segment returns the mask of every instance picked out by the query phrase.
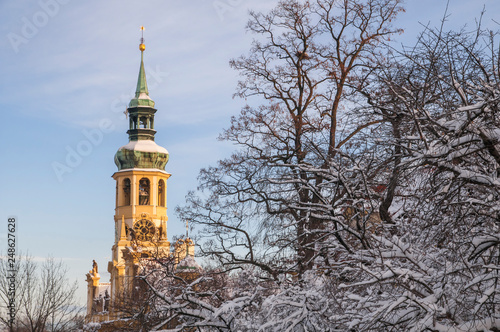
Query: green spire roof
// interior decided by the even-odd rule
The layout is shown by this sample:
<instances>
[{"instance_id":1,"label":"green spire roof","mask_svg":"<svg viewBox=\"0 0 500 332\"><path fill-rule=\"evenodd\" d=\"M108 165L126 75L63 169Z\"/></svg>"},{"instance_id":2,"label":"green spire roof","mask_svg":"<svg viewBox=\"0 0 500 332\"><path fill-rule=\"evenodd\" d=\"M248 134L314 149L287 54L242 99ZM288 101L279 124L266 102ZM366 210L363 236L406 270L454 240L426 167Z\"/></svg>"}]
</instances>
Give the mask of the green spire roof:
<instances>
[{"instance_id":1,"label":"green spire roof","mask_svg":"<svg viewBox=\"0 0 500 332\"><path fill-rule=\"evenodd\" d=\"M143 54L143 50L141 50L141 61L140 68L135 96L129 103L129 108L134 107L143 106L150 107L154 107L155 103L149 96L146 78L146 74L144 69Z\"/></svg>"},{"instance_id":2,"label":"green spire roof","mask_svg":"<svg viewBox=\"0 0 500 332\"><path fill-rule=\"evenodd\" d=\"M141 60L140 69L139 73L137 86L136 90L135 97L138 98L141 92L145 93L149 95L144 67L143 57L143 53L141 50Z\"/></svg>"}]
</instances>

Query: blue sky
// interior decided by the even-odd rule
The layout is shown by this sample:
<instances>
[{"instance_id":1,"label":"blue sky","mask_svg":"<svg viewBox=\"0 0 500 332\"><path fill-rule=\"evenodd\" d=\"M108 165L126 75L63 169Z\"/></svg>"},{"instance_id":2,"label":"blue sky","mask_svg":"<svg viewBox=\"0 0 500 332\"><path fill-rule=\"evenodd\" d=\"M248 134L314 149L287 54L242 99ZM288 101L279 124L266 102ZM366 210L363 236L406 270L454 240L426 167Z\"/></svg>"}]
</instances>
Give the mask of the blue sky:
<instances>
[{"instance_id":1,"label":"blue sky","mask_svg":"<svg viewBox=\"0 0 500 332\"><path fill-rule=\"evenodd\" d=\"M128 142L126 132L128 123L123 112L135 89L140 59L138 47L140 35L139 27L144 24L146 42L145 63L150 94L158 110L155 121L156 141L170 152L170 160L166 168L172 175L168 182L168 237L184 234L184 225L174 213L175 206L182 205L187 191L196 188L198 169L212 164L230 153L232 146L216 139L223 128L229 125L230 116L238 114L244 101L232 98L239 75L228 67L228 60L248 51L253 36L245 32L248 10L265 11L275 6L276 0L210 0L176 1L169 0L129 1L78 1L74 0L12 1L1 0L0 5L0 89L1 126L0 219L0 252L6 252L7 216L15 216L18 220L17 244L19 250L41 258L49 255L63 259L69 265L69 277L80 282L78 294L83 303L85 295L85 274L91 267L92 258L96 260L104 273L110 256L114 230L115 183L111 176L116 170L113 160L116 150ZM421 28L419 22L438 25L446 6L446 0L407 0L406 13L401 14L396 24L406 30L399 40L412 41ZM450 0L449 27L472 25L485 4L486 8L485 23L496 30L499 26L492 21L500 12L500 0ZM72 166L59 173L54 170L54 165L67 164ZM80 151L80 159L74 159L71 151ZM101 273L102 281L107 282L109 275Z\"/></svg>"}]
</instances>

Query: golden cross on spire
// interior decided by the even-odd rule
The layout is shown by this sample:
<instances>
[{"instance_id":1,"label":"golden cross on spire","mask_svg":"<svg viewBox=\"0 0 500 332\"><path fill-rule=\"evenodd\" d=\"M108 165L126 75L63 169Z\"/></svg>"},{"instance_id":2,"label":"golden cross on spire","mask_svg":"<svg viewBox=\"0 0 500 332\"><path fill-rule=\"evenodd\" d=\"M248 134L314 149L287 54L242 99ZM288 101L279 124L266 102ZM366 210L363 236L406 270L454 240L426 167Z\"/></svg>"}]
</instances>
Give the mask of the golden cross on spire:
<instances>
[{"instance_id":1,"label":"golden cross on spire","mask_svg":"<svg viewBox=\"0 0 500 332\"><path fill-rule=\"evenodd\" d=\"M141 36L139 48L141 51L142 53L145 49L145 47L143 33L145 29L144 26L141 26L140 28L141 32Z\"/></svg>"}]
</instances>

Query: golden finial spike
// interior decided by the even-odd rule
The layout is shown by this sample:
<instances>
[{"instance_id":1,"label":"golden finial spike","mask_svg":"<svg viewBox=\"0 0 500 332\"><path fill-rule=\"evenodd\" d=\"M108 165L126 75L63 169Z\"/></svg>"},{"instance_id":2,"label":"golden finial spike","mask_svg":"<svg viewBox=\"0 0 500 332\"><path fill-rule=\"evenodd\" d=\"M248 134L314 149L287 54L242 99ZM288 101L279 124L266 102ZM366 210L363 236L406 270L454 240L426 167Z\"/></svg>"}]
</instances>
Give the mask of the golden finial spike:
<instances>
[{"instance_id":1,"label":"golden finial spike","mask_svg":"<svg viewBox=\"0 0 500 332\"><path fill-rule=\"evenodd\" d=\"M141 33L141 40L140 40L141 42L139 46L140 51L143 52L145 50L145 46L144 41L143 33L145 29L144 26L142 26L140 27Z\"/></svg>"},{"instance_id":2,"label":"golden finial spike","mask_svg":"<svg viewBox=\"0 0 500 332\"><path fill-rule=\"evenodd\" d=\"M188 221L190 220L186 219L186 238L190 237L188 235L189 228L188 223Z\"/></svg>"}]
</instances>

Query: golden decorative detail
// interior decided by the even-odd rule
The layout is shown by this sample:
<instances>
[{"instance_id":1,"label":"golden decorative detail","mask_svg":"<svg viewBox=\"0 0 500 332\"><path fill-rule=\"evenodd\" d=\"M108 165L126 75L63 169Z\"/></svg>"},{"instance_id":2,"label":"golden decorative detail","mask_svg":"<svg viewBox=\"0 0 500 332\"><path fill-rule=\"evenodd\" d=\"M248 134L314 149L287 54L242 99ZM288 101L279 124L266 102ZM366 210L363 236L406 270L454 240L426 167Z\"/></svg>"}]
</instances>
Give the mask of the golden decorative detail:
<instances>
[{"instance_id":1,"label":"golden decorative detail","mask_svg":"<svg viewBox=\"0 0 500 332\"><path fill-rule=\"evenodd\" d=\"M145 219L141 219L137 221L136 221L134 225L134 229L136 233L136 238L140 241L151 241L156 233L156 228L154 224L151 220Z\"/></svg>"},{"instance_id":2,"label":"golden decorative detail","mask_svg":"<svg viewBox=\"0 0 500 332\"><path fill-rule=\"evenodd\" d=\"M144 26L142 26L140 27L141 33L141 42L139 46L140 51L143 52L145 49L144 39L143 35L143 31L145 30Z\"/></svg>"}]
</instances>

